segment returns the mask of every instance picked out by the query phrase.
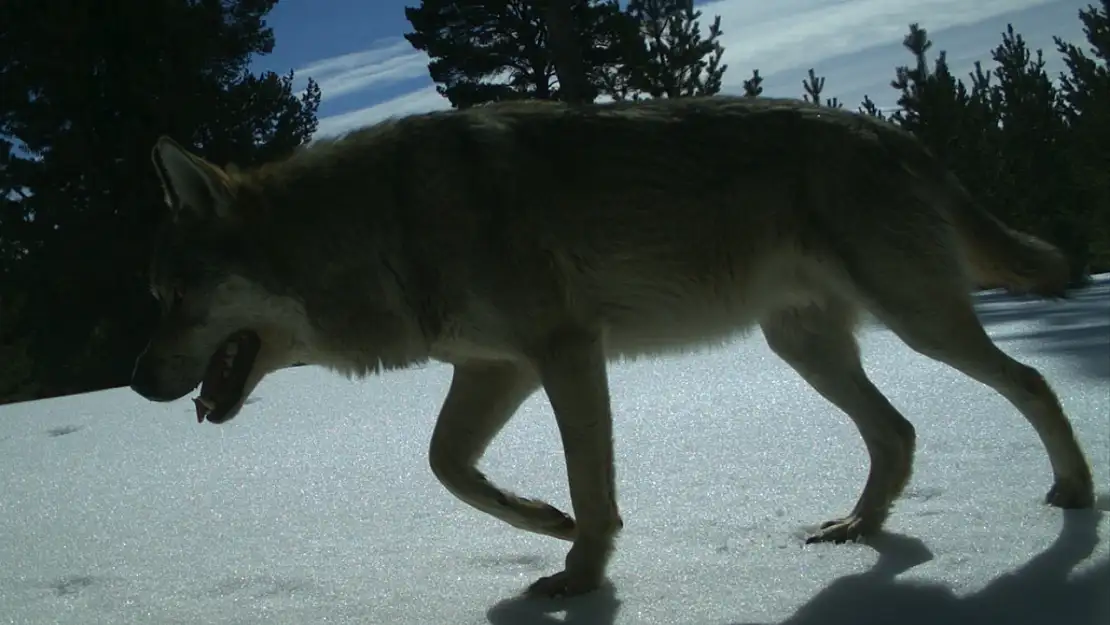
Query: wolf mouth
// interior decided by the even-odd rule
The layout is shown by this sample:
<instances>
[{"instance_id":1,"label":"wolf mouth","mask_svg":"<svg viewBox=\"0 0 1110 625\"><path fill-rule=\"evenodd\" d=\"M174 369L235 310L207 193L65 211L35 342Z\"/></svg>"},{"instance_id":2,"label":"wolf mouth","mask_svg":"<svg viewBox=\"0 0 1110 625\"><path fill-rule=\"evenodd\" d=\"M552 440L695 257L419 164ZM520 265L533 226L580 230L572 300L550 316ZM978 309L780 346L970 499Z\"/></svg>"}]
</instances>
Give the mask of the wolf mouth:
<instances>
[{"instance_id":1,"label":"wolf mouth","mask_svg":"<svg viewBox=\"0 0 1110 625\"><path fill-rule=\"evenodd\" d=\"M261 346L261 339L253 330L243 329L229 335L217 348L210 359L201 385L199 397L194 398L198 423L202 423L206 420L217 425L231 419L242 400L245 385Z\"/></svg>"}]
</instances>

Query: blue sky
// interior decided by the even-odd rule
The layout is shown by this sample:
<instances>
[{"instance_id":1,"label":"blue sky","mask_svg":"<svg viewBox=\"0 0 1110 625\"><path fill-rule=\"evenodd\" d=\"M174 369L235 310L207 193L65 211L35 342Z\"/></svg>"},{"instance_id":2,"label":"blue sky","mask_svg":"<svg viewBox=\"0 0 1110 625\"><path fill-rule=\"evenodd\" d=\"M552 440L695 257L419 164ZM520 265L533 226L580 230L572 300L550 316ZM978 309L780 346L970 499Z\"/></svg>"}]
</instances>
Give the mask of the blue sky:
<instances>
[{"instance_id":1,"label":"blue sky","mask_svg":"<svg viewBox=\"0 0 1110 625\"><path fill-rule=\"evenodd\" d=\"M947 50L951 66L960 75L966 75L977 59L989 65L989 50L998 44L1008 21L1034 47L1043 47L1052 73L1063 69L1050 37L1058 35L1076 42L1083 36L1076 12L1090 3L1083 0L804 0L719 0L696 3L703 10L702 27L721 14L727 70L722 91L738 92L753 68L759 68L767 95L801 96L805 71L811 67L827 78L825 96L839 98L854 109L866 93L881 106L891 105L898 94L888 86L896 66L911 60L900 44L910 22L917 21L930 32L935 51ZM268 19L278 41L273 54L256 59L254 67L284 73L294 68L300 85L310 76L320 82L323 93L318 136L331 135L393 115L424 111L449 106L436 92L427 72L427 57L413 49L401 36L411 28L404 15L404 6L418 4L418 0L281 0Z\"/></svg>"}]
</instances>

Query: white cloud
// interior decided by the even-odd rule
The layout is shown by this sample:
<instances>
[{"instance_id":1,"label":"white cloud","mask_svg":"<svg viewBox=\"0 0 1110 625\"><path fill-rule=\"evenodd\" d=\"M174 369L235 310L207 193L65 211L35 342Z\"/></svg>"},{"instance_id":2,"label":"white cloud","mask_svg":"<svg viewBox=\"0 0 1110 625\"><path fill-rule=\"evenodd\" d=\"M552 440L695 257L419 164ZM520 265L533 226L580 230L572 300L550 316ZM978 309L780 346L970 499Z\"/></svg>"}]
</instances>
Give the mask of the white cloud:
<instances>
[{"instance_id":1,"label":"white cloud","mask_svg":"<svg viewBox=\"0 0 1110 625\"><path fill-rule=\"evenodd\" d=\"M385 100L371 106L357 109L347 112L320 118L318 129L313 137L320 138L337 135L390 117L448 108L451 107L449 101L438 93L435 88L430 86L393 98Z\"/></svg>"},{"instance_id":2,"label":"white cloud","mask_svg":"<svg viewBox=\"0 0 1110 625\"><path fill-rule=\"evenodd\" d=\"M935 44L929 53L930 60L945 49L953 72L963 77L977 59L990 68L989 50L998 44L1007 20L1040 7L1050 16L1068 14L1067 30L1078 23L1073 0L867 0L782 0L776 3L752 3L741 0L719 0L701 5L703 27L712 21L713 15L721 15L723 61L730 66L723 79L723 92L741 92L754 67L764 76L764 94L800 97L806 67L827 78L826 96L839 96L846 106L855 109L866 92L879 104L893 105L898 94L889 85L896 67L913 61L901 45L910 23L917 22L927 29ZM1043 29L1059 26L1059 22L1048 25L1032 19L1014 26L1031 44L1052 45L1047 36Z\"/></svg>"},{"instance_id":3,"label":"white cloud","mask_svg":"<svg viewBox=\"0 0 1110 625\"><path fill-rule=\"evenodd\" d=\"M414 49L404 38L390 38L375 42L375 46L369 49L315 61L295 70L295 75L301 79L313 78L320 86L322 99L326 100L426 75L428 57Z\"/></svg>"},{"instance_id":4,"label":"white cloud","mask_svg":"<svg viewBox=\"0 0 1110 625\"><path fill-rule=\"evenodd\" d=\"M881 44L901 41L911 22L919 22L931 32L971 23L1034 6L1052 3L1053 0L911 0L784 0L773 3L755 3L742 0L718 0L698 6L703 10L703 26L715 15L721 15L722 43L725 47L724 61L731 65L725 80L730 87L740 87L742 81L750 76L750 68L758 67L764 75L786 69L819 64L821 60L860 51Z\"/></svg>"},{"instance_id":5,"label":"white cloud","mask_svg":"<svg viewBox=\"0 0 1110 625\"><path fill-rule=\"evenodd\" d=\"M968 35L937 42L931 54L947 49L951 60L963 62L969 68L974 59L988 60L989 49L997 45L1008 16L1044 6L1078 24L1074 0L831 0L778 0L774 2L753 2L749 0L719 0L699 4L704 29L720 14L725 63L730 66L724 77L723 92L738 93L754 67L760 69L767 95L801 96L804 68L813 67L828 78L827 96L840 95L848 107L854 108L866 92L879 104L888 103L897 95L888 87L896 66L910 60L900 44L910 22L920 22L936 42L939 31L995 19L983 33L988 39ZM298 71L310 72L317 66L333 77L331 87L342 94L384 85L387 81L426 75L427 58L402 39L359 53L328 59ZM362 108L322 118L317 136L332 135L391 116L450 107L430 85ZM870 56L864 52L882 48L884 55ZM1031 42L1045 37L1026 36ZM954 64L961 76L965 69ZM1032 27L1045 27L1034 20ZM1029 35L1025 27L1017 30ZM1051 45L1038 40L1036 45Z\"/></svg>"}]
</instances>

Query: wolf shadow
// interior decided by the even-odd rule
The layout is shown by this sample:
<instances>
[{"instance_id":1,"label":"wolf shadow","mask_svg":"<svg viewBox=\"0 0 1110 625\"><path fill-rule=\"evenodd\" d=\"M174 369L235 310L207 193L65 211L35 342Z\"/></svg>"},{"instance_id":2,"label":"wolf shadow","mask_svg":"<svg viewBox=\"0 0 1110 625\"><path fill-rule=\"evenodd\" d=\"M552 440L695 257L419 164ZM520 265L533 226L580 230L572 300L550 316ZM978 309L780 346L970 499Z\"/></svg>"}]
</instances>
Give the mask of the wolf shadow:
<instances>
[{"instance_id":1,"label":"wolf shadow","mask_svg":"<svg viewBox=\"0 0 1110 625\"><path fill-rule=\"evenodd\" d=\"M1099 541L1098 526L1102 513L1098 510L1063 511L1063 527L1057 539L1044 551L1016 570L1000 576L975 593L959 596L944 584L896 579L899 574L932 557L925 545L919 540L888 533L881 534L869 543L879 552L879 559L869 571L839 578L813 597L780 625L939 625L945 623L977 625L1104 625L1110 621L1110 559L1104 559L1080 574L1070 575L1072 569L1091 555Z\"/></svg>"},{"instance_id":2,"label":"wolf shadow","mask_svg":"<svg viewBox=\"0 0 1110 625\"><path fill-rule=\"evenodd\" d=\"M1098 524L1109 502L1104 496L1095 510L1064 510L1062 530L1054 542L1044 551L1018 569L998 577L976 593L960 596L943 584L897 579L898 575L932 558L930 551L921 540L885 531L867 542L880 555L874 566L865 572L841 577L819 592L780 625L938 625L945 623L960 625L1105 625L1110 622L1110 559L1104 559L1080 574L1070 575L1071 571L1093 553L1099 541ZM561 601L514 596L495 605L486 614L491 625L613 625L622 604L609 584L593 594ZM754 623L732 625L764 625Z\"/></svg>"}]
</instances>

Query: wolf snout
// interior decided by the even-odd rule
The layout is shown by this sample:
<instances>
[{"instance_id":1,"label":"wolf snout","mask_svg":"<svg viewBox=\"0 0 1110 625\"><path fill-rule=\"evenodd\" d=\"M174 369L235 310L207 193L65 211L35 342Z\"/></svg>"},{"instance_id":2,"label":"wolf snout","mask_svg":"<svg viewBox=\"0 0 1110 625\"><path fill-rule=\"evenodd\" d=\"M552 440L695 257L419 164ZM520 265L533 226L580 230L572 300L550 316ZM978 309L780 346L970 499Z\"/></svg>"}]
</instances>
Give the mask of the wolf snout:
<instances>
[{"instance_id":1,"label":"wolf snout","mask_svg":"<svg viewBox=\"0 0 1110 625\"><path fill-rule=\"evenodd\" d=\"M190 389L172 388L164 382L164 377L159 373L163 369L161 362L153 361L148 357L143 356L138 359L132 374L130 388L135 392L146 399L159 402L167 402L179 399L188 393Z\"/></svg>"}]
</instances>

